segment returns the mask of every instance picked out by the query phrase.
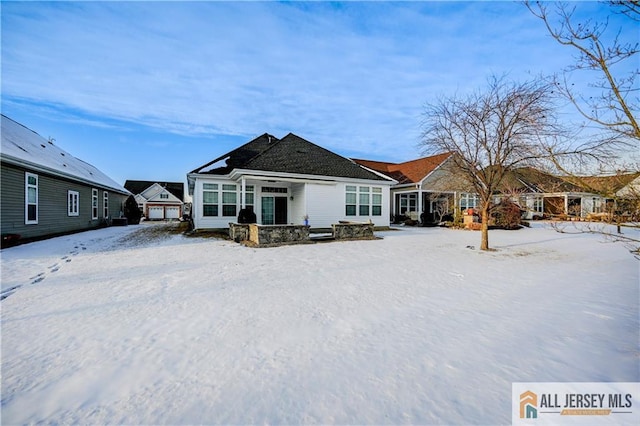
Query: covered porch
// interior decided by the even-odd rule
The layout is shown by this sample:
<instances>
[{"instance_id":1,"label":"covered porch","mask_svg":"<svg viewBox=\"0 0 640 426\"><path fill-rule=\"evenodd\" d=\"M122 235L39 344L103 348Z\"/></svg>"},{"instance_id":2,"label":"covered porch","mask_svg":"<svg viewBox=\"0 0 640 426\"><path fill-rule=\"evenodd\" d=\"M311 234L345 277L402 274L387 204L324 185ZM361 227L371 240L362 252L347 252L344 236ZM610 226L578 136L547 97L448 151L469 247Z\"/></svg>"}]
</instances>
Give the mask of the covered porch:
<instances>
[{"instance_id":1,"label":"covered porch","mask_svg":"<svg viewBox=\"0 0 640 426\"><path fill-rule=\"evenodd\" d=\"M464 194L453 191L432 191L418 189L414 190L395 191L392 198L393 202L392 210L394 223L402 223L407 220L414 221L423 226L434 225L446 220L452 220L457 210L477 207L474 203L469 203L469 198Z\"/></svg>"}]
</instances>

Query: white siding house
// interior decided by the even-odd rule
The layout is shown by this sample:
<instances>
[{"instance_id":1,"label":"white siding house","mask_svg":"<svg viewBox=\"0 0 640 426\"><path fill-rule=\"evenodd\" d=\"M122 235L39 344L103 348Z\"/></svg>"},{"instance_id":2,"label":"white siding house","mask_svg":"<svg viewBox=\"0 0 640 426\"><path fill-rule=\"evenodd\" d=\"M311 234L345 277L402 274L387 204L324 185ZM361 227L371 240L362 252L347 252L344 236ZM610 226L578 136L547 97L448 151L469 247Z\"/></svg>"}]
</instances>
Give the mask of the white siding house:
<instances>
[{"instance_id":1,"label":"white siding house","mask_svg":"<svg viewBox=\"0 0 640 426\"><path fill-rule=\"evenodd\" d=\"M153 220L180 219L184 212L184 203L182 199L184 194L184 185L180 182L160 182L142 181L126 180L125 187L135 194L135 198L142 214L146 219Z\"/></svg>"},{"instance_id":2,"label":"white siding house","mask_svg":"<svg viewBox=\"0 0 640 426\"><path fill-rule=\"evenodd\" d=\"M288 224L308 224L313 228L327 228L339 221L371 222L378 226L389 226L389 188L395 181L358 165L352 161L324 149L295 135L290 134L281 139L265 134L201 167L188 174L189 192L193 199L192 216L195 229L216 229L227 228L230 222L236 222L241 209L250 209L255 213L257 223L265 225Z\"/></svg>"}]
</instances>

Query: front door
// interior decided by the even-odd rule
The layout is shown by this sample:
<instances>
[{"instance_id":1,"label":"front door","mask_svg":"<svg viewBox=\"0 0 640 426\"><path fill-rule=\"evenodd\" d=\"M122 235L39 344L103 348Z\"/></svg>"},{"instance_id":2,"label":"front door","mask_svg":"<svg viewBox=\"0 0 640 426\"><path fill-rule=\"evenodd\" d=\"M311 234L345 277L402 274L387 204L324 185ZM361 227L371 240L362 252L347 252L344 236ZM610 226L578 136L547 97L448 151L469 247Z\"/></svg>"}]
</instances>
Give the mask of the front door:
<instances>
[{"instance_id":1,"label":"front door","mask_svg":"<svg viewBox=\"0 0 640 426\"><path fill-rule=\"evenodd\" d=\"M261 199L262 224L266 225L281 224L287 224L287 219L288 215L287 208L287 197L277 196L263 196Z\"/></svg>"},{"instance_id":2,"label":"front door","mask_svg":"<svg viewBox=\"0 0 640 426\"><path fill-rule=\"evenodd\" d=\"M287 197L275 197L275 224L287 224L287 216L288 218L287 209Z\"/></svg>"}]
</instances>

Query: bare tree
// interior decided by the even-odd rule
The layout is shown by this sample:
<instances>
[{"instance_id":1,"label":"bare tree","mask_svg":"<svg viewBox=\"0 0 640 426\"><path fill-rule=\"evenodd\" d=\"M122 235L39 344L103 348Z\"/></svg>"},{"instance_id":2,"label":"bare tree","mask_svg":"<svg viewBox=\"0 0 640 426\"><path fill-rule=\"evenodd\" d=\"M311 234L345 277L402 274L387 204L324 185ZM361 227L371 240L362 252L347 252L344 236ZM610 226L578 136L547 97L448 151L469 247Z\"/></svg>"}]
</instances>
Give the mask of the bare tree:
<instances>
[{"instance_id":1,"label":"bare tree","mask_svg":"<svg viewBox=\"0 0 640 426\"><path fill-rule=\"evenodd\" d=\"M554 84L560 94L571 102L582 116L609 134L609 139L602 139L615 152L631 148L636 155L640 146L640 127L637 116L640 105L638 81L638 54L640 50L637 34L637 24L640 20L640 2L636 0L607 1L610 13L608 17L599 20L578 18L576 4L534 2L525 0L526 7L543 22L549 34L560 44L571 48L576 55L573 62L554 78ZM630 243L632 239L622 235L622 223L637 227L638 223L634 214L626 214L640 206L640 195L637 190L620 197L601 187L593 177L579 175L557 163L558 169L574 183L589 191L614 200L605 218L617 225L617 239ZM587 90L577 88L571 81L577 72L591 72L598 76ZM625 33L625 28L610 25L616 15L631 24L629 34ZM600 164L600 172L611 172L611 161L615 155L606 157ZM633 172L640 169L638 164L627 165ZM586 227L590 232L594 232L594 227ZM625 177L616 170L620 178ZM640 248L636 244L635 253ZM600 231L606 234L610 231Z\"/></svg>"},{"instance_id":2,"label":"bare tree","mask_svg":"<svg viewBox=\"0 0 640 426\"><path fill-rule=\"evenodd\" d=\"M557 145L550 144L545 141L557 141L563 130L557 123L554 104L551 95L550 83L542 79L521 83L508 82L505 78L493 76L489 79L486 91L479 91L464 97L445 97L425 107L421 145L427 153L454 152L453 159L479 196L482 225L480 249L489 251L488 224L493 194L498 192L502 181L506 173L518 167L529 165L534 166L551 154L560 155Z\"/></svg>"},{"instance_id":3,"label":"bare tree","mask_svg":"<svg viewBox=\"0 0 640 426\"><path fill-rule=\"evenodd\" d=\"M592 19L580 20L576 17L576 6L563 3L533 2L525 0L525 4L534 15L542 20L549 34L561 45L571 47L577 55L573 64L569 65L554 81L557 90L574 105L581 115L591 122L611 131L619 137L611 140L617 143L624 142L637 148L640 137L640 126L636 115L640 106L637 81L639 75L637 54L640 50L640 45L637 40L637 26L632 41L624 41L622 30L609 28L609 19L598 21ZM636 1L609 1L612 14L618 12L634 22L640 20L640 2ZM571 75L577 71L595 71L599 77L590 85L592 90L578 92L572 82ZM625 67L622 63L631 64L631 68Z\"/></svg>"}]
</instances>

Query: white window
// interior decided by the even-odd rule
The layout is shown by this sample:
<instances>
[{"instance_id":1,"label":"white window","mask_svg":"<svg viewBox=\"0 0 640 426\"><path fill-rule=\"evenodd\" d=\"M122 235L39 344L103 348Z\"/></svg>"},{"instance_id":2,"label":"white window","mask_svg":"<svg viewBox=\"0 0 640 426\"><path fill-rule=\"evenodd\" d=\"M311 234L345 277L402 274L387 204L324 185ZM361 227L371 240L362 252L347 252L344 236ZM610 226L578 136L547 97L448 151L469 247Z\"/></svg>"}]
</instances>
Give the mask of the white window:
<instances>
[{"instance_id":1,"label":"white window","mask_svg":"<svg viewBox=\"0 0 640 426\"><path fill-rule=\"evenodd\" d=\"M261 190L261 192L266 193L276 193L287 194L288 192L288 188L284 187L262 187Z\"/></svg>"},{"instance_id":2,"label":"white window","mask_svg":"<svg viewBox=\"0 0 640 426\"><path fill-rule=\"evenodd\" d=\"M233 217L237 216L237 185L233 184L222 184L222 216Z\"/></svg>"},{"instance_id":3,"label":"white window","mask_svg":"<svg viewBox=\"0 0 640 426\"><path fill-rule=\"evenodd\" d=\"M67 200L68 198L68 216L79 216L79 192L75 191L69 190Z\"/></svg>"},{"instance_id":4,"label":"white window","mask_svg":"<svg viewBox=\"0 0 640 426\"><path fill-rule=\"evenodd\" d=\"M26 172L25 175L25 224L38 224L38 175Z\"/></svg>"},{"instance_id":5,"label":"white window","mask_svg":"<svg viewBox=\"0 0 640 426\"><path fill-rule=\"evenodd\" d=\"M345 188L345 216L371 216L382 216L382 187L377 187L347 185Z\"/></svg>"},{"instance_id":6,"label":"white window","mask_svg":"<svg viewBox=\"0 0 640 426\"><path fill-rule=\"evenodd\" d=\"M169 198L169 194L165 193L161 193L160 195L160 199L167 199Z\"/></svg>"},{"instance_id":7,"label":"white window","mask_svg":"<svg viewBox=\"0 0 640 426\"><path fill-rule=\"evenodd\" d=\"M98 190L96 189L92 189L92 219L94 219L94 220L98 218Z\"/></svg>"},{"instance_id":8,"label":"white window","mask_svg":"<svg viewBox=\"0 0 640 426\"><path fill-rule=\"evenodd\" d=\"M463 211L464 210L471 208L477 208L479 204L479 198L477 194L466 193L462 193L461 195L460 202L460 207Z\"/></svg>"},{"instance_id":9,"label":"white window","mask_svg":"<svg viewBox=\"0 0 640 426\"><path fill-rule=\"evenodd\" d=\"M104 218L108 218L109 216L109 198L108 193L109 192L105 191L103 193L103 214Z\"/></svg>"},{"instance_id":10,"label":"white window","mask_svg":"<svg viewBox=\"0 0 640 426\"><path fill-rule=\"evenodd\" d=\"M370 187L359 187L359 216L369 216L370 208Z\"/></svg>"},{"instance_id":11,"label":"white window","mask_svg":"<svg viewBox=\"0 0 640 426\"><path fill-rule=\"evenodd\" d=\"M253 206L254 204L254 186L252 185L246 185L245 188L245 206Z\"/></svg>"},{"instance_id":12,"label":"white window","mask_svg":"<svg viewBox=\"0 0 640 426\"><path fill-rule=\"evenodd\" d=\"M591 213L601 213L602 211L602 206L601 199L599 198L594 197L592 198Z\"/></svg>"},{"instance_id":13,"label":"white window","mask_svg":"<svg viewBox=\"0 0 640 426\"><path fill-rule=\"evenodd\" d=\"M400 210L398 213L401 215L405 215L409 212L413 212L417 211L417 193L410 193L408 194L399 194L399 202Z\"/></svg>"},{"instance_id":14,"label":"white window","mask_svg":"<svg viewBox=\"0 0 640 426\"><path fill-rule=\"evenodd\" d=\"M543 197L535 197L533 201L533 211L537 213L543 213L544 209Z\"/></svg>"},{"instance_id":15,"label":"white window","mask_svg":"<svg viewBox=\"0 0 640 426\"><path fill-rule=\"evenodd\" d=\"M207 217L219 215L218 208L218 202L219 198L218 191L219 185L210 183L203 183L203 216Z\"/></svg>"},{"instance_id":16,"label":"white window","mask_svg":"<svg viewBox=\"0 0 640 426\"><path fill-rule=\"evenodd\" d=\"M345 212L346 216L355 216L357 209L357 187L348 185L346 187L346 210Z\"/></svg>"},{"instance_id":17,"label":"white window","mask_svg":"<svg viewBox=\"0 0 640 426\"><path fill-rule=\"evenodd\" d=\"M382 214L382 188L378 187L373 187L372 190L372 215L375 216L381 216Z\"/></svg>"}]
</instances>

